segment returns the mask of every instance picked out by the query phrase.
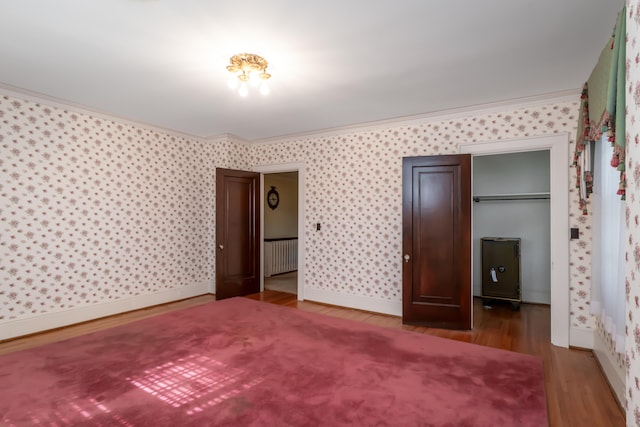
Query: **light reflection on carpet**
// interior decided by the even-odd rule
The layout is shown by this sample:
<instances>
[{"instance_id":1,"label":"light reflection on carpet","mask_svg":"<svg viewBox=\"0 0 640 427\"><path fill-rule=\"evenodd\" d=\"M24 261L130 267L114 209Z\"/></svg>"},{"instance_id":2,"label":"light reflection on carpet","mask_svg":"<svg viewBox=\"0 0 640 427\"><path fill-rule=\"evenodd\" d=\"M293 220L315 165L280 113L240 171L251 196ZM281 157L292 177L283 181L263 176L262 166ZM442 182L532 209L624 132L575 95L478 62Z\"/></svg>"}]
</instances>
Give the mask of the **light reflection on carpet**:
<instances>
[{"instance_id":1,"label":"light reflection on carpet","mask_svg":"<svg viewBox=\"0 0 640 427\"><path fill-rule=\"evenodd\" d=\"M146 371L139 377L125 379L143 391L176 408L184 407L186 415L191 415L205 410L236 396L260 383L262 379L254 379L243 383L242 378L247 376L244 370L233 368L211 358L196 354L160 365ZM77 418L69 415L74 413L79 414L84 420L97 422L99 416L100 422L95 425L133 427L131 422L112 412L108 406L92 398L82 398L74 396L67 400L67 407L60 407L46 415L40 414L30 416L30 424L36 426L72 425ZM2 425L18 426L10 419L4 417L0 419Z\"/></svg>"},{"instance_id":2,"label":"light reflection on carpet","mask_svg":"<svg viewBox=\"0 0 640 427\"><path fill-rule=\"evenodd\" d=\"M401 330L387 329L241 298L230 298L143 320L126 325L0 357L0 425L31 426L196 426L217 425L296 426L413 425L518 426L537 427L548 425L542 359L534 357Z\"/></svg>"},{"instance_id":3,"label":"light reflection on carpet","mask_svg":"<svg viewBox=\"0 0 640 427\"><path fill-rule=\"evenodd\" d=\"M253 379L247 383L241 380L247 375L243 370L231 368L220 362L202 355L190 355L190 356L166 363L145 371L143 376L136 378L127 378L133 385L175 408L179 408L188 405L185 412L190 415L221 403L261 383L261 379Z\"/></svg>"}]
</instances>

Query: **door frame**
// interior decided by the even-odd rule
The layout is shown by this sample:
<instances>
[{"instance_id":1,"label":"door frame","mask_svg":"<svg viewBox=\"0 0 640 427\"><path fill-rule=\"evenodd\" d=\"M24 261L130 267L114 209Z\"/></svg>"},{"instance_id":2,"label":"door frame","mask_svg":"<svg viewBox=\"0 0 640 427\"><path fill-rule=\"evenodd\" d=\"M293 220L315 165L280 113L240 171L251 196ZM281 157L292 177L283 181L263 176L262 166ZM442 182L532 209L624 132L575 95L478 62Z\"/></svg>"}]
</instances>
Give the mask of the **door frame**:
<instances>
[{"instance_id":1,"label":"door frame","mask_svg":"<svg viewBox=\"0 0 640 427\"><path fill-rule=\"evenodd\" d=\"M551 343L556 346L563 347L568 347L571 342L570 337L570 312L569 235L569 134L565 133L504 140L472 143L460 143L459 152L463 154L479 155L502 154L531 151L550 150L550 254L551 268L550 287Z\"/></svg>"},{"instance_id":2,"label":"door frame","mask_svg":"<svg viewBox=\"0 0 640 427\"><path fill-rule=\"evenodd\" d=\"M300 302L304 300L304 287L305 279L304 259L305 255L304 222L305 201L304 196L305 168L305 164L301 162L295 162L291 163L285 163L253 166L252 170L261 174L260 177L260 200L264 200L265 195L264 190L264 174L291 172L298 172L298 218L297 222L298 236L298 251L297 264L298 268L297 277L297 298ZM264 250L262 245L260 252L260 290L264 292ZM260 203L260 240L264 243L264 203Z\"/></svg>"}]
</instances>

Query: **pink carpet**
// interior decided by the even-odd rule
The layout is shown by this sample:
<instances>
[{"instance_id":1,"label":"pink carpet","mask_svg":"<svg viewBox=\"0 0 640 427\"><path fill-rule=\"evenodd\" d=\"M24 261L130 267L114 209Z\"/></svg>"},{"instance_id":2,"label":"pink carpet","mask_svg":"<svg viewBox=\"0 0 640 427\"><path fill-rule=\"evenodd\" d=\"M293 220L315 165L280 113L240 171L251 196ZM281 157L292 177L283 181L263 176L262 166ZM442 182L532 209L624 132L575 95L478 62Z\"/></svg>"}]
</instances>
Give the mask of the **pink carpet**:
<instances>
[{"instance_id":1,"label":"pink carpet","mask_svg":"<svg viewBox=\"0 0 640 427\"><path fill-rule=\"evenodd\" d=\"M232 298L162 315L104 331L0 357L0 424L12 426L285 426L548 426L542 366L540 358L410 332L387 329L241 298Z\"/></svg>"}]
</instances>

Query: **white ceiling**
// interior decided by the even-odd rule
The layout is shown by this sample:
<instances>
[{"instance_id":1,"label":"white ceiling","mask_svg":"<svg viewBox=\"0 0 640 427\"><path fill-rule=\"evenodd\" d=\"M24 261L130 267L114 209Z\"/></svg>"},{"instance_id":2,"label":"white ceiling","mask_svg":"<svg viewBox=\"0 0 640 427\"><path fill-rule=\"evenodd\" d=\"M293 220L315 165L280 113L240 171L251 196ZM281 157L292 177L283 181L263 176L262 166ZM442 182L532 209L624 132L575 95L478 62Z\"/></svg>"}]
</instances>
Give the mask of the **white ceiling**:
<instances>
[{"instance_id":1,"label":"white ceiling","mask_svg":"<svg viewBox=\"0 0 640 427\"><path fill-rule=\"evenodd\" d=\"M112 115L202 137L209 137L229 133L251 140L433 112L447 109L576 89L586 80L611 32L623 0L467 0L447 1L409 0L331 0L317 1L287 0L261 1L169 0L0 0L0 83ZM233 54L244 52L262 54L269 62L271 94L265 97L255 91L243 99L227 87L227 62Z\"/></svg>"}]
</instances>

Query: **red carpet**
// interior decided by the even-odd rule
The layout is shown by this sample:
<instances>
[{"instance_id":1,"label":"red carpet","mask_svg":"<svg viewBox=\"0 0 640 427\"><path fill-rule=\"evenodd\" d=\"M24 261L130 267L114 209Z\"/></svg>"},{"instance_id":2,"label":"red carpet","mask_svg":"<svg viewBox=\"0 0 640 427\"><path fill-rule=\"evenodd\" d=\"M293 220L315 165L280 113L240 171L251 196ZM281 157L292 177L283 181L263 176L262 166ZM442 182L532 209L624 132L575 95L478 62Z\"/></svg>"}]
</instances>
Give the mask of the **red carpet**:
<instances>
[{"instance_id":1,"label":"red carpet","mask_svg":"<svg viewBox=\"0 0 640 427\"><path fill-rule=\"evenodd\" d=\"M342 426L544 426L548 424L541 359L534 357L410 332L387 329L236 297L147 319L127 325L0 357L0 424L10 426L59 425L104 426Z\"/></svg>"}]
</instances>

